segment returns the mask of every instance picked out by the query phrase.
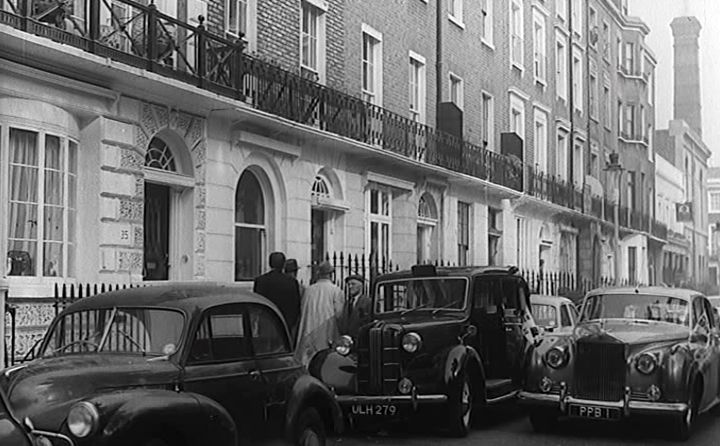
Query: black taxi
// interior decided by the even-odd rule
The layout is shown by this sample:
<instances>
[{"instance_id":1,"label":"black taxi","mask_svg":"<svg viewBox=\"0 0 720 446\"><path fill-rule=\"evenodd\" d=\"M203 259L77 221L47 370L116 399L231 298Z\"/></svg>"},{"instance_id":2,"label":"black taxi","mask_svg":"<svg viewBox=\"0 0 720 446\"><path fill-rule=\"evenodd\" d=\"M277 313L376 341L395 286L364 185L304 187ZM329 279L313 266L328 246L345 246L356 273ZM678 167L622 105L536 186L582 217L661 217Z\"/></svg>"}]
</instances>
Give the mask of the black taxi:
<instances>
[{"instance_id":1,"label":"black taxi","mask_svg":"<svg viewBox=\"0 0 720 446\"><path fill-rule=\"evenodd\" d=\"M353 424L369 421L383 423L415 416L424 411L442 419L448 432L455 436L468 435L473 410L514 398L520 389L526 357L537 333L530 310L528 285L514 267L437 267L430 265L417 265L408 270L379 276L372 289L372 316L360 329L356 339L344 336L337 340L332 348L319 353L311 360L310 372L332 388L345 414Z\"/></svg>"}]
</instances>

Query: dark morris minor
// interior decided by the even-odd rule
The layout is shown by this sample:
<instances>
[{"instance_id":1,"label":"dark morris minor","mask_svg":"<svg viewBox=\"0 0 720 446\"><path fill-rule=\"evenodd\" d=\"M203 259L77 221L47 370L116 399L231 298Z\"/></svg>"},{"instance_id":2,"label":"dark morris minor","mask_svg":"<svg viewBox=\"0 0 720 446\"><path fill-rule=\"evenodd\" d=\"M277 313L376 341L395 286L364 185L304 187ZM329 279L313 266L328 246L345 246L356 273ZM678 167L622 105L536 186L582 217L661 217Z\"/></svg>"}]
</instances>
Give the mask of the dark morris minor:
<instances>
[{"instance_id":1,"label":"dark morris minor","mask_svg":"<svg viewBox=\"0 0 720 446\"><path fill-rule=\"evenodd\" d=\"M22 421L16 417L14 413L10 408L7 398L4 392L0 388L0 445L5 446L53 446L53 442L50 438L54 440L56 445L73 446L72 440L69 437L56 433L40 431L36 429L29 420Z\"/></svg>"},{"instance_id":2,"label":"dark morris minor","mask_svg":"<svg viewBox=\"0 0 720 446\"><path fill-rule=\"evenodd\" d=\"M298 445L324 445L327 432L342 430L342 413L327 386L308 374L293 355L286 324L277 308L266 299L242 287L195 282L155 285L112 292L82 299L68 307L55 318L40 345L35 360L0 372L0 385L15 416L38 430L42 430L53 445L62 445L57 436L66 436L76 445L231 446L264 440L266 433L277 434Z\"/></svg>"},{"instance_id":3,"label":"dark morris minor","mask_svg":"<svg viewBox=\"0 0 720 446\"><path fill-rule=\"evenodd\" d=\"M676 439L688 439L697 415L708 410L720 402L720 335L710 302L702 295L694 291L659 287L596 289L586 296L578 323L573 332L547 336L533 349L524 390L520 395L521 401L529 407L530 420L536 431L543 431L555 426L560 416L598 420L621 420L636 416L664 417Z\"/></svg>"},{"instance_id":4,"label":"dark morris minor","mask_svg":"<svg viewBox=\"0 0 720 446\"><path fill-rule=\"evenodd\" d=\"M356 426L363 423L384 423L424 414L433 416L433 420L440 420L451 435L464 436L469 432L474 407L480 408L510 399L519 391L528 344L537 333L532 329L528 287L515 268L495 267L467 267L437 268L431 265L418 265L409 270L380 276L373 287L371 320L361 327L356 340L344 335L334 344L334 348L318 353L310 363L310 372L331 386L351 423Z\"/></svg>"}]
</instances>

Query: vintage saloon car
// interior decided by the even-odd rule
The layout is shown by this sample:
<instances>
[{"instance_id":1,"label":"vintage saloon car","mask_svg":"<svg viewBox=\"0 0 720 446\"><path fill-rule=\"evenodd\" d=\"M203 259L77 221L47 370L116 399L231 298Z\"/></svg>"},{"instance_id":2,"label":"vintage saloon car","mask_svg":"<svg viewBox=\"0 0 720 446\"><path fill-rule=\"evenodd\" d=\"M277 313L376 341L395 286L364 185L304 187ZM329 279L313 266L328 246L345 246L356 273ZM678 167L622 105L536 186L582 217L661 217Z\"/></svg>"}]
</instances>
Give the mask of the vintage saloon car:
<instances>
[{"instance_id":1,"label":"vintage saloon car","mask_svg":"<svg viewBox=\"0 0 720 446\"><path fill-rule=\"evenodd\" d=\"M379 276L373 289L371 321L361 327L356 340L344 335L336 344L335 348L318 353L310 363L310 372L323 380L333 388L341 405L353 424L368 422L384 423L426 412L441 420L451 435L462 436L468 433L474 406L481 407L513 398L519 390L528 343L536 333L530 334L529 294L527 285L515 268L497 267L467 267L437 268L431 265L418 265L409 270Z\"/></svg>"},{"instance_id":2,"label":"vintage saloon car","mask_svg":"<svg viewBox=\"0 0 720 446\"><path fill-rule=\"evenodd\" d=\"M520 396L521 401L530 407L530 422L539 432L554 426L560 416L610 420L619 420L638 415L669 417L673 437L687 439L697 415L708 410L720 401L720 339L711 305L704 296L694 291L659 287L601 289L592 291L585 298L578 324L572 333L545 337L532 353L524 389Z\"/></svg>"},{"instance_id":3,"label":"vintage saloon car","mask_svg":"<svg viewBox=\"0 0 720 446\"><path fill-rule=\"evenodd\" d=\"M0 372L0 385L18 419L26 420L37 429L67 436L77 445L204 445L233 446L264 439L263 433L278 433L297 445L325 445L326 432L340 430L343 422L341 411L328 387L307 373L293 355L286 325L277 308L266 299L241 287L204 283L169 284L115 291L83 299L71 305L56 317L40 345L37 358L30 362Z\"/></svg>"},{"instance_id":4,"label":"vintage saloon car","mask_svg":"<svg viewBox=\"0 0 720 446\"><path fill-rule=\"evenodd\" d=\"M543 333L548 333L571 330L576 323L577 317L576 307L570 299L558 296L531 294L530 299L534 321Z\"/></svg>"}]
</instances>

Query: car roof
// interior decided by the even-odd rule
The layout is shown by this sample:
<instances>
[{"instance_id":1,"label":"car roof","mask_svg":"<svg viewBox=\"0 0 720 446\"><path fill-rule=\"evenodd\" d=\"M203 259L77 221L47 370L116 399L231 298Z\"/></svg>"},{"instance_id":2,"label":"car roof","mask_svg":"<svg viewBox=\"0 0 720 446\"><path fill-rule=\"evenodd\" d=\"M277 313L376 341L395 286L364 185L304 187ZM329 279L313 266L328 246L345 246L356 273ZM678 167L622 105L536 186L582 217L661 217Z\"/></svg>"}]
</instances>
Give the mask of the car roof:
<instances>
[{"instance_id":1,"label":"car roof","mask_svg":"<svg viewBox=\"0 0 720 446\"><path fill-rule=\"evenodd\" d=\"M411 269L407 269L385 274L378 276L377 281L384 280L392 280L414 278L445 276L454 277L469 277L481 274L503 274L512 275L517 269L512 266L468 266L466 267L436 267L436 276L414 276Z\"/></svg>"},{"instance_id":2,"label":"car roof","mask_svg":"<svg viewBox=\"0 0 720 446\"><path fill-rule=\"evenodd\" d=\"M531 294L530 297L531 304L559 305L565 303L570 305L574 305L572 301L568 298L561 296L544 295L536 294Z\"/></svg>"},{"instance_id":3,"label":"car roof","mask_svg":"<svg viewBox=\"0 0 720 446\"><path fill-rule=\"evenodd\" d=\"M674 297L682 299L689 299L702 293L691 289L675 288L656 286L642 286L640 287L617 287L601 288L593 290L588 293L588 296L595 295L632 294L654 295L666 297Z\"/></svg>"},{"instance_id":4,"label":"car roof","mask_svg":"<svg viewBox=\"0 0 720 446\"><path fill-rule=\"evenodd\" d=\"M272 307L277 311L275 305L267 299L253 292L251 285L240 283L228 283L197 281L191 282L177 282L145 283L140 286L112 291L80 299L68 306L63 312L77 311L100 308L111 308L116 306L131 307L160 307L180 310L189 314L194 311L221 304L232 303L256 303Z\"/></svg>"}]
</instances>

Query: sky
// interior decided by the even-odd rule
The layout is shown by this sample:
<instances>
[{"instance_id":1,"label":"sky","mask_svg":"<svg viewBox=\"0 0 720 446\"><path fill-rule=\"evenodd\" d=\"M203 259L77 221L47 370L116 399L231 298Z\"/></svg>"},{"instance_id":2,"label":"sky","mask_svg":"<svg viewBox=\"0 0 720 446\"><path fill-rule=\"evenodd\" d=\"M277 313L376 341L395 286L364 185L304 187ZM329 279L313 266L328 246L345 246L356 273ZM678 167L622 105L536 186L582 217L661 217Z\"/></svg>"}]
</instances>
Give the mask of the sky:
<instances>
[{"instance_id":1,"label":"sky","mask_svg":"<svg viewBox=\"0 0 720 446\"><path fill-rule=\"evenodd\" d=\"M646 41L648 45L657 57L658 64L656 68L656 129L666 129L673 113L673 40L670 23L675 16L694 16L698 18L702 26L699 39L700 53L700 71L703 139L713 154L709 162L713 166L720 166L720 40L717 35L720 18L720 0L628 0L629 14L640 17L651 29Z\"/></svg>"}]
</instances>

